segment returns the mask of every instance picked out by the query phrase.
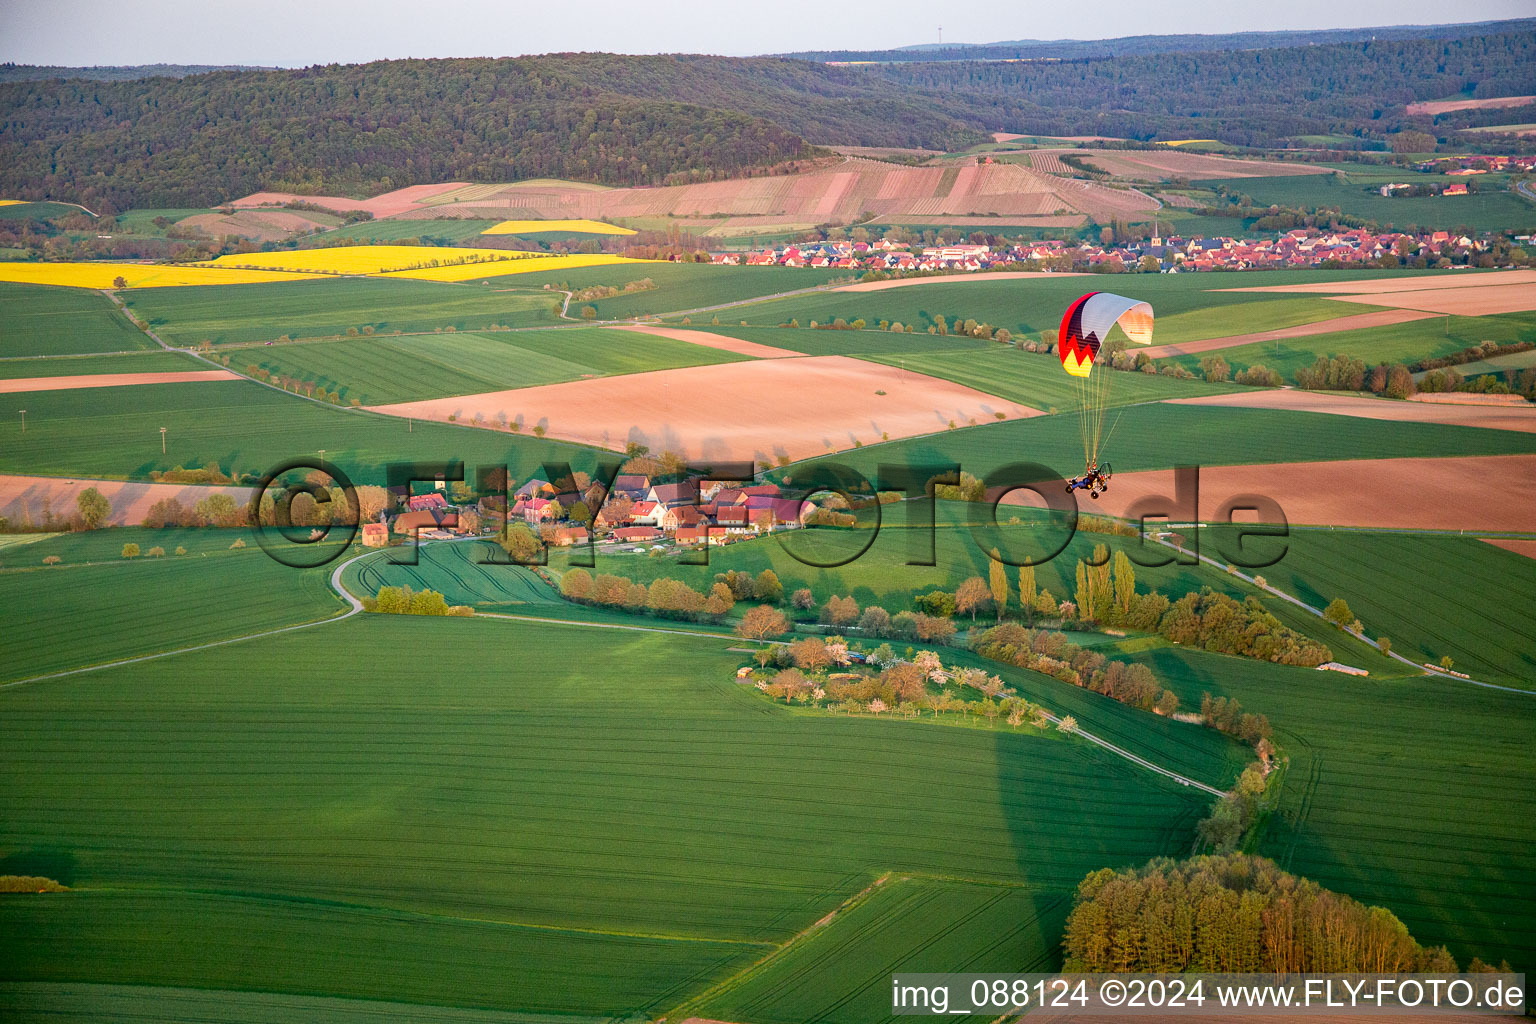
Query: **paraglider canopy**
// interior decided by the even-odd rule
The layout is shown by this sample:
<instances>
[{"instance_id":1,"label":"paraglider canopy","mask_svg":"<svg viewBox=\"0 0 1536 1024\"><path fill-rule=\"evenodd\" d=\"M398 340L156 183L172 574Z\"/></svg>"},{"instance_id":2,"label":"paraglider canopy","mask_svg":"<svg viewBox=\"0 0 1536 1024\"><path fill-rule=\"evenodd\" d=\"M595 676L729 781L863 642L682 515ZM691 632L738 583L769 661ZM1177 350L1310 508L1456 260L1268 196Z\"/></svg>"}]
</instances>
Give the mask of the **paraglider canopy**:
<instances>
[{"instance_id":1,"label":"paraglider canopy","mask_svg":"<svg viewBox=\"0 0 1536 1024\"><path fill-rule=\"evenodd\" d=\"M1111 330L1118 325L1128 340L1135 344L1150 344L1153 332L1153 310L1149 303L1109 293L1092 292L1074 301L1065 312L1059 333L1058 350L1063 369L1077 380L1086 467L1091 471L1097 466L1105 412L1109 404L1110 382L1114 375L1107 367L1094 372L1103 346Z\"/></svg>"}]
</instances>

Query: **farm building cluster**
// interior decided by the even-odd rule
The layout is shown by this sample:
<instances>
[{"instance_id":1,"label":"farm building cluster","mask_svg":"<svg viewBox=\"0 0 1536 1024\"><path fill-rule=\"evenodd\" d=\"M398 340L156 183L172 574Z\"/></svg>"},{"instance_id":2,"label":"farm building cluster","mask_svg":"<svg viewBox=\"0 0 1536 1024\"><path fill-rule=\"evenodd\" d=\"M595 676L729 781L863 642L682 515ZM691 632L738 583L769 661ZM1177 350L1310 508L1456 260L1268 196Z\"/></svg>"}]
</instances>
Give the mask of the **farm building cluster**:
<instances>
[{"instance_id":1,"label":"farm building cluster","mask_svg":"<svg viewBox=\"0 0 1536 1024\"><path fill-rule=\"evenodd\" d=\"M896 273L1020 269L1123 271L1155 269L1164 273L1217 270L1305 268L1365 264L1408 249L1464 265L1491 248L1488 241L1446 231L1411 233L1365 229L1325 230L1298 228L1273 237L1253 239L1224 236L1193 238L1169 236L1116 245L1052 240L997 247L977 243L910 249L886 240L868 242L831 241L793 244L746 253L720 252L711 257L716 264L827 268Z\"/></svg>"},{"instance_id":2,"label":"farm building cluster","mask_svg":"<svg viewBox=\"0 0 1536 1024\"><path fill-rule=\"evenodd\" d=\"M776 483L735 483L688 478L674 482L654 483L644 474L619 474L607 490L601 484L566 481L562 488L537 477L509 488L506 495L494 494L474 501L452 502L440 491L412 495L402 488L395 493L401 509L384 523L364 524L363 539L367 546L383 546L391 532L403 538L445 539L494 533L505 524L523 523L536 530L545 544L562 547L593 542L625 545L675 544L683 546L714 545L808 524L819 511L817 503L784 496Z\"/></svg>"}]
</instances>

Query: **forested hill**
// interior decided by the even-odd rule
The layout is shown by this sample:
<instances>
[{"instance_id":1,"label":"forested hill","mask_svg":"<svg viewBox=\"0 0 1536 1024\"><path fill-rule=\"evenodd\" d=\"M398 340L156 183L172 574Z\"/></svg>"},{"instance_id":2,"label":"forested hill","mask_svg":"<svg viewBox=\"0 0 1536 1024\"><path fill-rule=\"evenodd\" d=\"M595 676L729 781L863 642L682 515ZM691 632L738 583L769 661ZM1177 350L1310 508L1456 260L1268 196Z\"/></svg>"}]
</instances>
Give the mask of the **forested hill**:
<instances>
[{"instance_id":1,"label":"forested hill","mask_svg":"<svg viewBox=\"0 0 1536 1024\"><path fill-rule=\"evenodd\" d=\"M558 177L621 185L665 183L745 174L815 156L823 144L955 150L984 140L992 130L1065 136L1099 134L1142 140L1200 137L1250 145L1275 145L1294 135L1343 134L1374 141L1406 126L1434 130L1429 118L1409 118L1406 103L1461 93L1480 96L1536 94L1536 31L1468 37L1039 62L934 62L839 67L791 59L561 54L511 59L408 60L290 70L258 70L115 81L53 80L0 83L0 196L66 200L113 212L133 206L203 206L262 189L365 195L414 183Z\"/></svg>"},{"instance_id":2,"label":"forested hill","mask_svg":"<svg viewBox=\"0 0 1536 1024\"><path fill-rule=\"evenodd\" d=\"M1357 42L1455 38L1536 30L1536 18L1444 25L1406 25L1347 29L1299 30L1210 34L1143 35L1091 40L1017 40L978 44L920 45L880 50L803 51L782 55L811 61L920 61L924 62L1031 59L1062 59L1285 48Z\"/></svg>"},{"instance_id":3,"label":"forested hill","mask_svg":"<svg viewBox=\"0 0 1536 1024\"><path fill-rule=\"evenodd\" d=\"M257 66L241 65L196 65L162 64L110 66L55 66L0 63L0 82L36 81L56 78L107 81L130 80L153 77L178 78L217 71L260 70Z\"/></svg>"}]
</instances>

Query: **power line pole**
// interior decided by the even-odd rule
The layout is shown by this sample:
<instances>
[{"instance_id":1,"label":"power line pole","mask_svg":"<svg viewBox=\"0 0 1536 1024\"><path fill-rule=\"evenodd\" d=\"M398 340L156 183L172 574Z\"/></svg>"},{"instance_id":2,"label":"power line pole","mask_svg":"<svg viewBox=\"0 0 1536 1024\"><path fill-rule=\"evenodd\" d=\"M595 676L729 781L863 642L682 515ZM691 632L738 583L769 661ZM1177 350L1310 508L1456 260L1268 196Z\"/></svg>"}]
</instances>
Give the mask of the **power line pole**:
<instances>
[{"instance_id":1,"label":"power line pole","mask_svg":"<svg viewBox=\"0 0 1536 1024\"><path fill-rule=\"evenodd\" d=\"M166 434L167 428L163 426L159 428L162 435L162 454L166 453Z\"/></svg>"},{"instance_id":2,"label":"power line pole","mask_svg":"<svg viewBox=\"0 0 1536 1024\"><path fill-rule=\"evenodd\" d=\"M21 422L21 432L24 434L26 430L25 418L26 412L25 408L20 410Z\"/></svg>"}]
</instances>

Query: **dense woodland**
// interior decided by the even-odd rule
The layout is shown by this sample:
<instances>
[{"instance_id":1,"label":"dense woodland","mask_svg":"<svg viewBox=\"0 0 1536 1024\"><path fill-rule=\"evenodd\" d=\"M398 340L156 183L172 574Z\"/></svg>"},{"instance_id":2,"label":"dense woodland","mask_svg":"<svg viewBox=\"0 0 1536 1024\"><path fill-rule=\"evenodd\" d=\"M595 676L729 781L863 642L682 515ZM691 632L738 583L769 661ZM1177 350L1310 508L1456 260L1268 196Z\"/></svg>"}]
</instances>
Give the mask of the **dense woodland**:
<instances>
[{"instance_id":1,"label":"dense woodland","mask_svg":"<svg viewBox=\"0 0 1536 1024\"><path fill-rule=\"evenodd\" d=\"M876 61L1039 60L1281 48L1341 43L1429 38L1446 39L1502 32L1529 31L1536 27L1536 20L1527 19L1427 26L1418 25L1319 30L1294 30L1208 34L1143 35L1093 40L1020 40L978 44L921 45L889 50L802 51L786 55L813 61Z\"/></svg>"},{"instance_id":2,"label":"dense woodland","mask_svg":"<svg viewBox=\"0 0 1536 1024\"><path fill-rule=\"evenodd\" d=\"M1096 871L1080 884L1064 938L1066 970L1090 972L1341 973L1405 973L1455 970L1454 962L1445 948L1422 948L1393 914L1381 907L1370 907L1283 871L1270 860L1242 854L1193 858L1183 863L1160 858L1139 869Z\"/></svg>"},{"instance_id":3,"label":"dense woodland","mask_svg":"<svg viewBox=\"0 0 1536 1024\"><path fill-rule=\"evenodd\" d=\"M954 149L984 141L994 129L1063 135L1102 134L1140 140L1197 136L1246 145L1274 146L1297 134L1334 134L1379 141L1404 127L1444 132L1472 115L1445 122L1405 114L1406 103L1460 93L1490 96L1536 93L1536 30L1439 39L1397 39L1282 48L1015 62L960 61L840 67L794 59L566 54L514 59L413 60L105 81L54 79L0 83L0 193L24 199L60 198L115 212L134 206L204 206L261 189L363 195L416 183L556 177L626 185L702 180L793 166L826 144Z\"/></svg>"}]
</instances>

